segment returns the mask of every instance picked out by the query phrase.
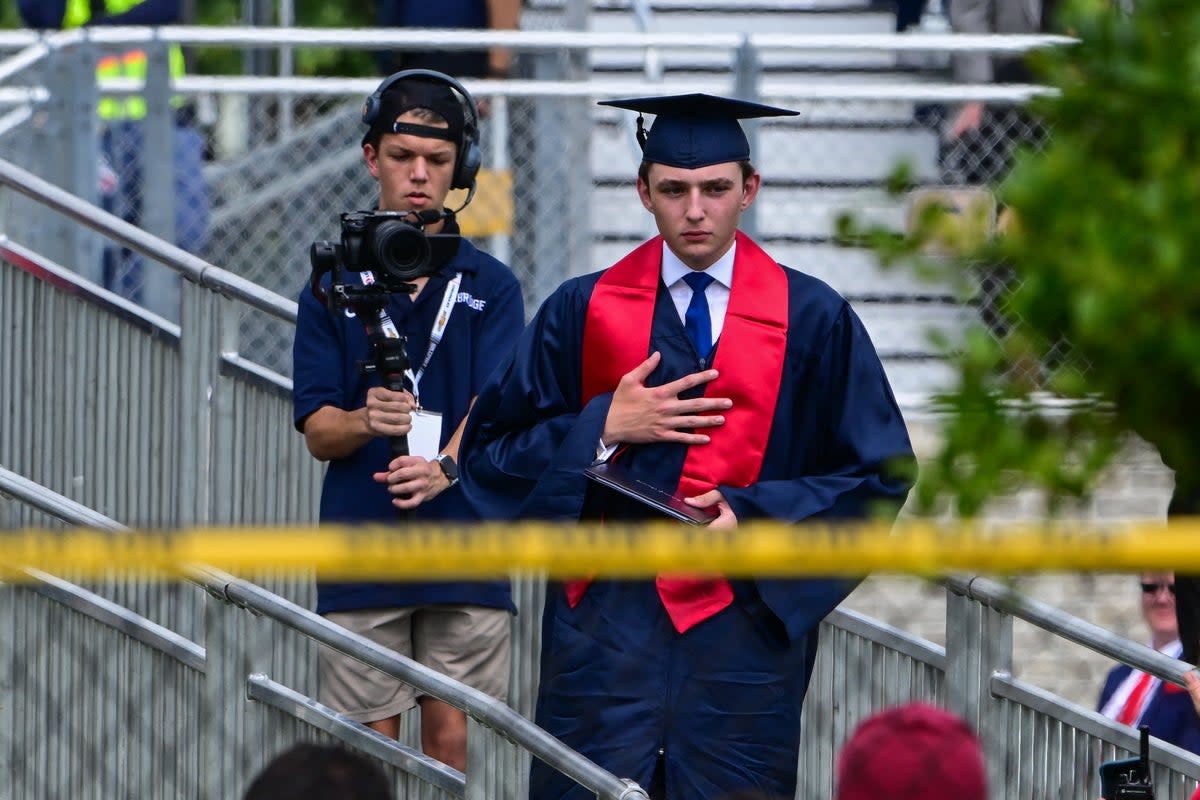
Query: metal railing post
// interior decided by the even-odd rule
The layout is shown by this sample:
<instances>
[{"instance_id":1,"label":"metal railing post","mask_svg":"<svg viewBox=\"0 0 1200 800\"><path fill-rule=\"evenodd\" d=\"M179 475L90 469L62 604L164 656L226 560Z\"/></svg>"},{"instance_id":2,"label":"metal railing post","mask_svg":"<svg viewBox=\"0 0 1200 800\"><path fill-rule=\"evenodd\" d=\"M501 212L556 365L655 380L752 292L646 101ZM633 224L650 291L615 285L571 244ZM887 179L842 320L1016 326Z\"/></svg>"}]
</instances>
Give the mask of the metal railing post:
<instances>
[{"instance_id":1,"label":"metal railing post","mask_svg":"<svg viewBox=\"0 0 1200 800\"><path fill-rule=\"evenodd\" d=\"M527 796L527 782L529 759L521 757L524 752L496 732L468 717L467 761L465 773L464 800L518 800ZM509 782L504 782L507 776Z\"/></svg>"},{"instance_id":2,"label":"metal railing post","mask_svg":"<svg viewBox=\"0 0 1200 800\"><path fill-rule=\"evenodd\" d=\"M753 102L759 102L759 84L760 62L757 51L748 34L737 50L735 58L734 75L734 96L740 99ZM740 229L752 238L757 236L757 202L745 210L741 216ZM750 145L750 151L752 159L759 153L757 145L759 121L754 119L743 120L742 125Z\"/></svg>"},{"instance_id":3,"label":"metal railing post","mask_svg":"<svg viewBox=\"0 0 1200 800\"><path fill-rule=\"evenodd\" d=\"M238 514L239 504L236 500L238 487L234 483L239 471L234 468L244 451L238 444L234 406L236 386L234 381L222 374L222 359L225 354L237 354L239 345L239 330L237 309L230 300L218 296L217 303L222 309L213 333L218 337L211 388L211 426L212 456L209 480L211 485L210 520L213 524L228 525L239 521Z\"/></svg>"},{"instance_id":4,"label":"metal railing post","mask_svg":"<svg viewBox=\"0 0 1200 800\"><path fill-rule=\"evenodd\" d=\"M82 42L61 52L60 57L51 61L47 71L51 93L40 152L60 154L44 161L47 180L79 197L94 203L98 195L99 159L95 50L86 38ZM56 215L42 217L30 237L39 250L58 262L75 270L90 280L102 284L101 247L95 235Z\"/></svg>"},{"instance_id":5,"label":"metal railing post","mask_svg":"<svg viewBox=\"0 0 1200 800\"><path fill-rule=\"evenodd\" d=\"M499 175L511 170L512 166L510 132L509 98L505 96L497 96L490 99L491 109L488 128L489 139L485 144L490 153L490 167ZM495 234L489 240L489 253L505 264L511 266L512 240L512 224L506 232Z\"/></svg>"},{"instance_id":6,"label":"metal railing post","mask_svg":"<svg viewBox=\"0 0 1200 800\"><path fill-rule=\"evenodd\" d=\"M25 744L17 722L17 707L19 700L16 687L16 677L21 669L17 633L17 620L16 597L19 588L12 584L0 583L0 654L0 710L0 797L17 797L16 768L17 748Z\"/></svg>"},{"instance_id":7,"label":"metal railing post","mask_svg":"<svg viewBox=\"0 0 1200 800\"><path fill-rule=\"evenodd\" d=\"M270 633L267 620L252 614L221 597L210 587L210 596L205 598L205 643L206 663L202 704L202 745L204 749L201 774L202 798L239 798L244 791L254 764L268 759L275 754L259 754L266 733L261 716L248 713L250 706L248 679L251 674L268 672L270 653Z\"/></svg>"},{"instance_id":8,"label":"metal railing post","mask_svg":"<svg viewBox=\"0 0 1200 800\"><path fill-rule=\"evenodd\" d=\"M208 524L212 517L212 478L213 396L218 376L220 335L224 305L219 295L190 281L182 281L180 356L180 405L178 421L177 496L174 519L182 526Z\"/></svg>"},{"instance_id":9,"label":"metal railing post","mask_svg":"<svg viewBox=\"0 0 1200 800\"><path fill-rule=\"evenodd\" d=\"M960 715L985 742L1001 742L1005 741L1003 720L991 695L991 678L995 674L1011 675L1013 646L1012 631L1012 617L972 598L947 588L945 701L948 709ZM1005 764L1002 752L986 752L990 795L997 799L1005 796Z\"/></svg>"},{"instance_id":10,"label":"metal railing post","mask_svg":"<svg viewBox=\"0 0 1200 800\"><path fill-rule=\"evenodd\" d=\"M531 113L527 134L512 137L514 162L531 168L515 172L514 201L516 205L516 225L525 228L515 232L518 240L530 243L513 257L524 262L513 266L528 271L532 278L526 296L531 312L567 277L591 271L590 202L592 191L590 152L593 104L589 96L529 99ZM534 80L579 81L582 87L590 74L589 51L580 47L553 53L537 53L532 59ZM591 4L573 1L563 9L563 27L569 31L586 31ZM536 224L528 209L538 209Z\"/></svg>"},{"instance_id":11,"label":"metal railing post","mask_svg":"<svg viewBox=\"0 0 1200 800\"><path fill-rule=\"evenodd\" d=\"M142 198L140 226L149 233L173 244L176 240L176 208L175 112L171 96L171 83L168 45L159 38L147 45L147 72L144 92L146 115L143 121L144 146L137 156L141 162ZM143 299L145 307L168 319L179 320L180 289L178 276L163 265L146 261L143 272Z\"/></svg>"}]
</instances>

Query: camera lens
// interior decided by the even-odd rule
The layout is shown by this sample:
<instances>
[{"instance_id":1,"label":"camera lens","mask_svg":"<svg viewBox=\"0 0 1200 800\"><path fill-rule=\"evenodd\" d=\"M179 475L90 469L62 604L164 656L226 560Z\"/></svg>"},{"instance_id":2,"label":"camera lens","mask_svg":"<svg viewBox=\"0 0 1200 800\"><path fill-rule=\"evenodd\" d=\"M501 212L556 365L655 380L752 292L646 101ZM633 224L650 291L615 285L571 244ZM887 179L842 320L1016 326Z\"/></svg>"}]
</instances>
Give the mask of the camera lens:
<instances>
[{"instance_id":1,"label":"camera lens","mask_svg":"<svg viewBox=\"0 0 1200 800\"><path fill-rule=\"evenodd\" d=\"M432 252L430 243L422 230L408 223L397 220L387 220L380 223L373 232L372 241L376 263L393 278L400 281L409 281L427 274L432 260Z\"/></svg>"}]
</instances>

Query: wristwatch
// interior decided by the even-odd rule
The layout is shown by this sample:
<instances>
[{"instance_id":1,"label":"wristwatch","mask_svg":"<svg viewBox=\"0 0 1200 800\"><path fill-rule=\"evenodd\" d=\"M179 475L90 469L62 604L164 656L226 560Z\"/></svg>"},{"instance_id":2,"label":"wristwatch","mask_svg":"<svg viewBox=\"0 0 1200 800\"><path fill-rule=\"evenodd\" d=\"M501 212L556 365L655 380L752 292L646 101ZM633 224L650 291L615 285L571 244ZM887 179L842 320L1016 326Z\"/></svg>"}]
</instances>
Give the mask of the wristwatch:
<instances>
[{"instance_id":1,"label":"wristwatch","mask_svg":"<svg viewBox=\"0 0 1200 800\"><path fill-rule=\"evenodd\" d=\"M448 454L442 454L437 456L434 460L438 465L449 482L449 488L455 485L458 481L458 469L456 464L452 457Z\"/></svg>"}]
</instances>

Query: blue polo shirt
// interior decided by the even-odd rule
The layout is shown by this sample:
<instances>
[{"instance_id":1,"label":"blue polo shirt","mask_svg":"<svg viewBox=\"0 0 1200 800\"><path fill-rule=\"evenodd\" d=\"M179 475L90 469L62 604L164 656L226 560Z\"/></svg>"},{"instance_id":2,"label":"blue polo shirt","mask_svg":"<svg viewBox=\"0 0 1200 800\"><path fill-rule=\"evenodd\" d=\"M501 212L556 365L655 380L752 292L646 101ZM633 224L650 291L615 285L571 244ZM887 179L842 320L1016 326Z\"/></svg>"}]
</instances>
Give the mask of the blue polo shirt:
<instances>
[{"instance_id":1,"label":"blue polo shirt","mask_svg":"<svg viewBox=\"0 0 1200 800\"><path fill-rule=\"evenodd\" d=\"M405 295L393 295L386 310L401 334L407 338L408 354L414 372L423 363L447 284L457 271L462 277L450 319L419 384L421 406L443 414L440 446L444 447L493 369L507 358L524 324L522 292L517 279L505 265L463 239L456 253L436 275L432 276L415 300ZM294 350L294 422L299 431L309 415L326 404L349 411L365 407L368 388L379 385L377 376L363 374L360 364L371 360L370 346L361 321L347 312L330 312L306 287L300 294ZM435 604L473 604L514 610L507 581L457 582L318 584L318 613ZM379 436L347 458L330 461L324 480L319 515L322 523L402 522L385 487L374 482L372 474L385 469L391 459L387 439ZM439 520L472 520L478 518L463 495L461 482L414 510L411 518L422 523Z\"/></svg>"}]
</instances>

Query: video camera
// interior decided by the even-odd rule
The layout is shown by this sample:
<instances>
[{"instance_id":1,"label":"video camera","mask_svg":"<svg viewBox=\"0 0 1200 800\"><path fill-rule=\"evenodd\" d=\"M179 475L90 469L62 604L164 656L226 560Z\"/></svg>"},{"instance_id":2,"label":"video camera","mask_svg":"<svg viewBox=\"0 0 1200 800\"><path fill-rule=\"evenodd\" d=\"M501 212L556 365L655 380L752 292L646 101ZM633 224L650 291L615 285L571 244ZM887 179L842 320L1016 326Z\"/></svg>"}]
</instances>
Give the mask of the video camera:
<instances>
[{"instance_id":1,"label":"video camera","mask_svg":"<svg viewBox=\"0 0 1200 800\"><path fill-rule=\"evenodd\" d=\"M417 288L413 281L437 273L446 261L447 248L434 246L440 241L457 244L458 234L426 234L424 227L453 217L452 211L430 210L426 211L356 211L341 214L341 242L317 240L310 247L311 276L310 289L314 296L332 312L351 310L361 323L371 348L372 361L359 364L363 371L376 374L381 385L393 391L412 390L407 377L410 368L405 339L385 311L392 294L401 292L412 294ZM409 455L407 435L389 436L389 449L393 457ZM370 274L353 281L347 281L347 272ZM330 274L329 292L321 286L325 274Z\"/></svg>"},{"instance_id":2,"label":"video camera","mask_svg":"<svg viewBox=\"0 0 1200 800\"><path fill-rule=\"evenodd\" d=\"M341 242L322 240L313 242L310 248L310 260L312 267L311 287L316 296L325 301L320 285L323 275L331 273L334 290L333 300L340 305L354 305L357 289L371 289L366 294L415 292L414 280L435 274L442 265L434 263L433 240L459 238L453 234L426 234L424 227L447 218L447 211L355 211L341 214ZM344 272L368 272L372 273L374 281L353 287L346 286Z\"/></svg>"}]
</instances>

